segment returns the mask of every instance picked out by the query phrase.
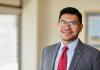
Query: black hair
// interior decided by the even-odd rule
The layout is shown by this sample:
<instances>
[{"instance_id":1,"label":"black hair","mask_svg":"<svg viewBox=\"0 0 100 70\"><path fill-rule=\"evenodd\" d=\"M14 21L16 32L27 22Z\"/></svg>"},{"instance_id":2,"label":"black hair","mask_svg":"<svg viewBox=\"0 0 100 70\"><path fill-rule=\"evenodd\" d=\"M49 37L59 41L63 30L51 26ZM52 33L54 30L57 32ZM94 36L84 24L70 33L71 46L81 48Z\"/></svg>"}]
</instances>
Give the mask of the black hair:
<instances>
[{"instance_id":1,"label":"black hair","mask_svg":"<svg viewBox=\"0 0 100 70\"><path fill-rule=\"evenodd\" d=\"M60 21L61 16L64 14L68 14L77 15L79 22L80 23L82 23L82 14L78 11L79 10L73 7L66 7L64 8L60 11L59 19Z\"/></svg>"}]
</instances>

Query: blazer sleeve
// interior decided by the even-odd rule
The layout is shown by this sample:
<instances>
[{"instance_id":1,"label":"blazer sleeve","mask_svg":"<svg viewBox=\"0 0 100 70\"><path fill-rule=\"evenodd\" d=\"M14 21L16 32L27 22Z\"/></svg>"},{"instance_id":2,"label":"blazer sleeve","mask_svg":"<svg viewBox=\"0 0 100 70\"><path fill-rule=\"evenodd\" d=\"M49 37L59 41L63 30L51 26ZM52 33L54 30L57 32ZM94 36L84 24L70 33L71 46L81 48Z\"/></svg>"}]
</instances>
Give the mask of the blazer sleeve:
<instances>
[{"instance_id":1,"label":"blazer sleeve","mask_svg":"<svg viewBox=\"0 0 100 70\"><path fill-rule=\"evenodd\" d=\"M40 61L40 65L39 70L43 70L43 66L44 62L43 64L44 53L44 49L43 49Z\"/></svg>"},{"instance_id":2,"label":"blazer sleeve","mask_svg":"<svg viewBox=\"0 0 100 70\"><path fill-rule=\"evenodd\" d=\"M94 61L93 68L93 70L100 70L100 50L97 54L96 56L95 54L96 57ZM92 58L91 57L91 59L92 59Z\"/></svg>"}]
</instances>

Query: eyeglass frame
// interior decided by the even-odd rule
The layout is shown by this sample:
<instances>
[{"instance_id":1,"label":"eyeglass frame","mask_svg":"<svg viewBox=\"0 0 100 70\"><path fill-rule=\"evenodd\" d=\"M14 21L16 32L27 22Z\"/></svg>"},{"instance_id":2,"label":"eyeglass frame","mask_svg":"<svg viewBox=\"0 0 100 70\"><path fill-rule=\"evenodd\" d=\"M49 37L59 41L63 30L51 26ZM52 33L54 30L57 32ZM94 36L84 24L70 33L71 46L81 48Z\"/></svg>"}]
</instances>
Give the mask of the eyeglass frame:
<instances>
[{"instance_id":1,"label":"eyeglass frame","mask_svg":"<svg viewBox=\"0 0 100 70\"><path fill-rule=\"evenodd\" d=\"M63 27L64 27L69 24L69 26L74 27L80 24L79 22L75 20L67 22L68 21L63 20L59 20L59 22L58 22L62 28Z\"/></svg>"}]
</instances>

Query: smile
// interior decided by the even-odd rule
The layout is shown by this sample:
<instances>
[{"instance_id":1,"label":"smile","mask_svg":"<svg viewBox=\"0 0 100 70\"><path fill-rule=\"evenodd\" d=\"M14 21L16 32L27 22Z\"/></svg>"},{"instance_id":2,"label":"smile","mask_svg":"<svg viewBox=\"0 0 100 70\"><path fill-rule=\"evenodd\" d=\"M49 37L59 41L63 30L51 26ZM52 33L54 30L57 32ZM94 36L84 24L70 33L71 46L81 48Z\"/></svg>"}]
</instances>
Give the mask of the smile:
<instances>
[{"instance_id":1,"label":"smile","mask_svg":"<svg viewBox=\"0 0 100 70\"><path fill-rule=\"evenodd\" d=\"M65 35L71 35L72 33L72 31L63 31L61 32Z\"/></svg>"}]
</instances>

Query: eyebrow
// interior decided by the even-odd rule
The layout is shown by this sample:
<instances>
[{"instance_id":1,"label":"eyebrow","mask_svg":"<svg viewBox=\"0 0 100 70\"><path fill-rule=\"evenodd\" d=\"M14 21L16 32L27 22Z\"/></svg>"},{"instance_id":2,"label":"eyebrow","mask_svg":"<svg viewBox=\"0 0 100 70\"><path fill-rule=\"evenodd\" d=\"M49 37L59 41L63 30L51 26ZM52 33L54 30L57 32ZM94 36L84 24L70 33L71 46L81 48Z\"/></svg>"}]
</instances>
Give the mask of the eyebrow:
<instances>
[{"instance_id":1,"label":"eyebrow","mask_svg":"<svg viewBox=\"0 0 100 70\"><path fill-rule=\"evenodd\" d=\"M78 22L75 20L71 21L68 22ZM66 22L68 21L63 20L59 20L61 21Z\"/></svg>"}]
</instances>

